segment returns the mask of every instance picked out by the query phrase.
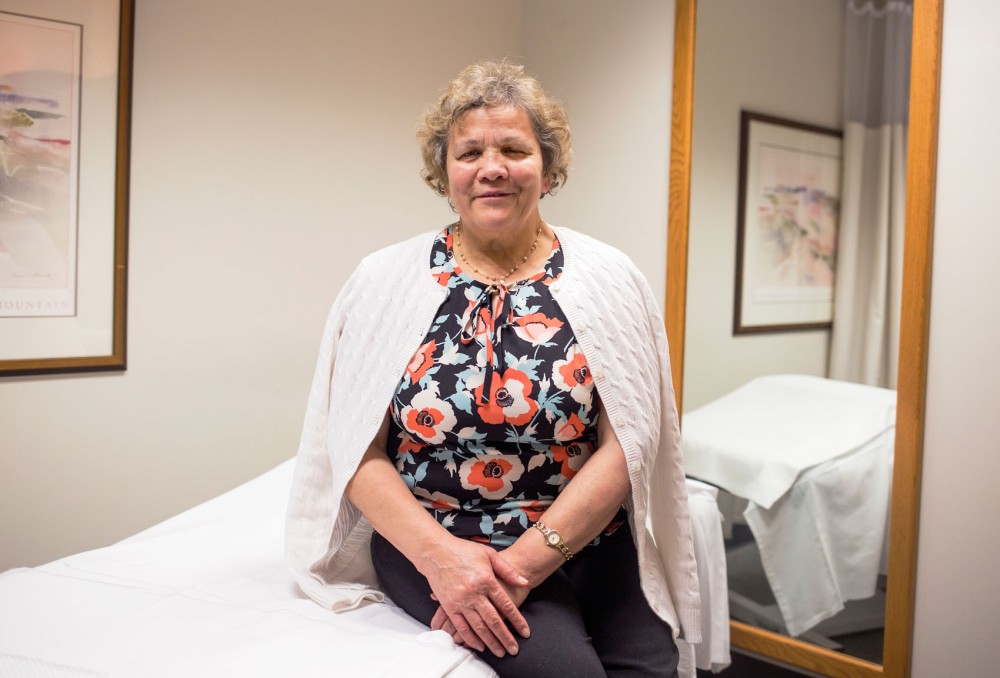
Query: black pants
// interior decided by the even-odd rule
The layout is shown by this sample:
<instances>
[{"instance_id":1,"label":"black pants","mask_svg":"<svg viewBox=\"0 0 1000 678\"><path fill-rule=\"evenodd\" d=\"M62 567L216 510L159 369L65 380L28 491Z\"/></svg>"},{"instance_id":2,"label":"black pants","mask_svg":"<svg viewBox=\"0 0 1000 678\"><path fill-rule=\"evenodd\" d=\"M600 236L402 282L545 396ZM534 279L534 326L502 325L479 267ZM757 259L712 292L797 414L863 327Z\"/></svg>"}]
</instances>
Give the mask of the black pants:
<instances>
[{"instance_id":1,"label":"black pants","mask_svg":"<svg viewBox=\"0 0 1000 678\"><path fill-rule=\"evenodd\" d=\"M522 676L527 678L562 677L672 677L677 675L678 652L669 626L651 610L640 588L637 554L627 525L623 525L611 537L602 537L599 545L587 547L530 592L520 609L531 629L531 638L523 639L514 632L520 653L498 658L487 649L477 654L503 678ZM415 619L429 625L439 605L430 598L431 590L426 580L407 559L376 532L371 543L373 562L382 587L392 600Z\"/></svg>"}]
</instances>

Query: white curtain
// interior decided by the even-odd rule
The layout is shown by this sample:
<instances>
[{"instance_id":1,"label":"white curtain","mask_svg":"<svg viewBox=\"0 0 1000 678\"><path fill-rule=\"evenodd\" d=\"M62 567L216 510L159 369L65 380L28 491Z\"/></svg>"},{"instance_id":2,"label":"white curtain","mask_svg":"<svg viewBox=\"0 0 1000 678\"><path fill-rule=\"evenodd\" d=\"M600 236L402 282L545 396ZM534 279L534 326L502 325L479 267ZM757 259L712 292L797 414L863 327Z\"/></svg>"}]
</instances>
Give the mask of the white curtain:
<instances>
[{"instance_id":1,"label":"white curtain","mask_svg":"<svg viewBox=\"0 0 1000 678\"><path fill-rule=\"evenodd\" d=\"M912 0L849 0L846 14L845 37L845 108L842 197L833 326L829 374L831 378L890 388L896 388L903 248L906 152L912 24Z\"/></svg>"}]
</instances>

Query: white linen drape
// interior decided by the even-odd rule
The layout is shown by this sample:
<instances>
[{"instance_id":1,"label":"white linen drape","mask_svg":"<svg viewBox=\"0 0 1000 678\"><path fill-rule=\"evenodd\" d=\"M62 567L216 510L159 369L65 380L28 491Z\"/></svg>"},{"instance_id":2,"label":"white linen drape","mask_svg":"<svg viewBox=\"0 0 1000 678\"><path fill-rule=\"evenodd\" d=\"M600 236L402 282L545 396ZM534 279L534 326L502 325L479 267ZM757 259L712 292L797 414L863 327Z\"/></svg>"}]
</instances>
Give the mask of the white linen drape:
<instances>
[{"instance_id":1,"label":"white linen drape","mask_svg":"<svg viewBox=\"0 0 1000 678\"><path fill-rule=\"evenodd\" d=\"M896 388L904 228L906 149L912 21L912 0L850 0L845 16L845 109L842 196L835 299L829 370L830 378L889 388Z\"/></svg>"}]
</instances>

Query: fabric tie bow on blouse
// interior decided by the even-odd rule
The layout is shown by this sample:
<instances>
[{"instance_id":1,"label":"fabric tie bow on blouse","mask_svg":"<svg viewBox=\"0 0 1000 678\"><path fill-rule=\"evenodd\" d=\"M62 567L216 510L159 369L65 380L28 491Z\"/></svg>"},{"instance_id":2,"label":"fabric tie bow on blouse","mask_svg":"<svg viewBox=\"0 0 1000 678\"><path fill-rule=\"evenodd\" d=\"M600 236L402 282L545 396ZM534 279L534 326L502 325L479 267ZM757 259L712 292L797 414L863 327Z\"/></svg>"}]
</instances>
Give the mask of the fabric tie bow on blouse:
<instances>
[{"instance_id":1,"label":"fabric tie bow on blouse","mask_svg":"<svg viewBox=\"0 0 1000 678\"><path fill-rule=\"evenodd\" d=\"M498 372L501 378L506 370L506 362L502 344L502 330L512 325L514 318L510 290L504 282L498 282L489 285L482 290L470 309L464 323L460 339L463 345L468 345L475 340L478 331L485 335L486 362L484 384L481 397L482 404L490 402L493 386L494 373ZM498 405L504 406L503 400L506 394L502 388L497 390L495 398Z\"/></svg>"}]
</instances>

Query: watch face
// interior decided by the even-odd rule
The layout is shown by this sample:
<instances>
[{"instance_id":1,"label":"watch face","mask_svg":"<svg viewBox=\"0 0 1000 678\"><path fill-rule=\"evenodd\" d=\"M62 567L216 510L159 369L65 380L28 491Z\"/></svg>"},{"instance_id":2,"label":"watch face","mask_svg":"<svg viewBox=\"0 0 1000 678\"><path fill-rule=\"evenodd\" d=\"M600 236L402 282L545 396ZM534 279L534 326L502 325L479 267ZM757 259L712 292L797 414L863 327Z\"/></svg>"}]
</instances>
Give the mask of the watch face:
<instances>
[{"instance_id":1,"label":"watch face","mask_svg":"<svg viewBox=\"0 0 1000 678\"><path fill-rule=\"evenodd\" d=\"M546 538L548 543L554 546L558 544L561 540L560 535L554 531L550 531Z\"/></svg>"}]
</instances>

